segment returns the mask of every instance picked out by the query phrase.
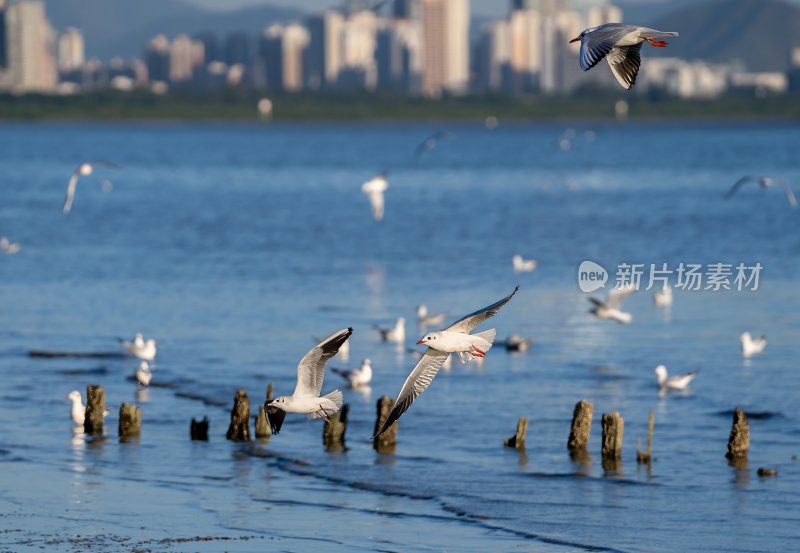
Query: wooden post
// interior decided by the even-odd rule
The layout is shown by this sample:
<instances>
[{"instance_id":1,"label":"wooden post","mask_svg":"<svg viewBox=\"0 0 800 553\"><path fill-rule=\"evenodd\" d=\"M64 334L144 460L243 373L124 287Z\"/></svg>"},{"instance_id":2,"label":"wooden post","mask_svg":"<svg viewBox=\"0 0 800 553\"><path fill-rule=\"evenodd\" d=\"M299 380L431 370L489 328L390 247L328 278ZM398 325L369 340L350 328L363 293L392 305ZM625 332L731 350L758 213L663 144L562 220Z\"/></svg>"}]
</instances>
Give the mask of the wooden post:
<instances>
[{"instance_id":1,"label":"wooden post","mask_svg":"<svg viewBox=\"0 0 800 553\"><path fill-rule=\"evenodd\" d=\"M244 389L239 389L236 393L233 407L231 411L231 421L226 436L227 439L235 441L250 441L249 423L250 411L249 399Z\"/></svg>"},{"instance_id":2,"label":"wooden post","mask_svg":"<svg viewBox=\"0 0 800 553\"><path fill-rule=\"evenodd\" d=\"M749 435L749 425L746 414L737 406L733 414L733 421L728 443L726 457L731 460L739 460L746 459L749 447L750 436Z\"/></svg>"},{"instance_id":3,"label":"wooden post","mask_svg":"<svg viewBox=\"0 0 800 553\"><path fill-rule=\"evenodd\" d=\"M587 447L590 434L593 415L593 408L592 403L582 400L576 403L573 414L567 447L572 452L586 449Z\"/></svg>"},{"instance_id":4,"label":"wooden post","mask_svg":"<svg viewBox=\"0 0 800 553\"><path fill-rule=\"evenodd\" d=\"M141 425L141 409L133 404L122 403L120 407L119 414L118 433L121 438L136 436L140 435Z\"/></svg>"},{"instance_id":5,"label":"wooden post","mask_svg":"<svg viewBox=\"0 0 800 553\"><path fill-rule=\"evenodd\" d=\"M528 419L524 417L520 417L517 424L515 435L504 440L504 447L515 448L520 451L524 451L525 447L525 437L528 423Z\"/></svg>"},{"instance_id":6,"label":"wooden post","mask_svg":"<svg viewBox=\"0 0 800 553\"><path fill-rule=\"evenodd\" d=\"M390 453L394 452L396 446L398 426L398 421L395 421L383 434L373 440L373 448L380 453ZM384 423L388 418L394 406L394 400L385 395L377 401L377 416L374 433L377 433L382 427Z\"/></svg>"},{"instance_id":7,"label":"wooden post","mask_svg":"<svg viewBox=\"0 0 800 553\"><path fill-rule=\"evenodd\" d=\"M261 404L255 421L255 434L256 438L269 438L272 434L270 425L267 419L264 404ZM273 391L273 384L270 382L267 387L265 395L265 401L268 401L272 399Z\"/></svg>"},{"instance_id":8,"label":"wooden post","mask_svg":"<svg viewBox=\"0 0 800 553\"><path fill-rule=\"evenodd\" d=\"M350 408L349 404L344 404L336 415L331 417L330 422L326 421L323 428L323 444L329 448L335 448L338 446L343 446L345 441L345 435L347 424L347 420Z\"/></svg>"},{"instance_id":9,"label":"wooden post","mask_svg":"<svg viewBox=\"0 0 800 553\"><path fill-rule=\"evenodd\" d=\"M85 412L84 431L87 435L102 435L104 427L105 401L105 394L101 385L87 385L87 404Z\"/></svg>"},{"instance_id":10,"label":"wooden post","mask_svg":"<svg viewBox=\"0 0 800 553\"><path fill-rule=\"evenodd\" d=\"M208 434L209 422L208 417L204 417L201 421L196 421L193 417L192 419L190 429L190 436L192 440L208 441Z\"/></svg>"},{"instance_id":11,"label":"wooden post","mask_svg":"<svg viewBox=\"0 0 800 553\"><path fill-rule=\"evenodd\" d=\"M608 415L603 413L602 418L602 455L605 458L618 459L621 457L623 438L624 426L624 421L620 414L615 411Z\"/></svg>"},{"instance_id":12,"label":"wooden post","mask_svg":"<svg viewBox=\"0 0 800 553\"><path fill-rule=\"evenodd\" d=\"M269 382L267 387L265 395L265 401L270 401L273 397L273 386L271 382Z\"/></svg>"},{"instance_id":13,"label":"wooden post","mask_svg":"<svg viewBox=\"0 0 800 553\"><path fill-rule=\"evenodd\" d=\"M648 420L648 425L647 446L646 451L642 451L639 449L640 445L637 440L637 463L646 464L651 464L652 460L652 439L654 428L654 412L650 410Z\"/></svg>"}]
</instances>

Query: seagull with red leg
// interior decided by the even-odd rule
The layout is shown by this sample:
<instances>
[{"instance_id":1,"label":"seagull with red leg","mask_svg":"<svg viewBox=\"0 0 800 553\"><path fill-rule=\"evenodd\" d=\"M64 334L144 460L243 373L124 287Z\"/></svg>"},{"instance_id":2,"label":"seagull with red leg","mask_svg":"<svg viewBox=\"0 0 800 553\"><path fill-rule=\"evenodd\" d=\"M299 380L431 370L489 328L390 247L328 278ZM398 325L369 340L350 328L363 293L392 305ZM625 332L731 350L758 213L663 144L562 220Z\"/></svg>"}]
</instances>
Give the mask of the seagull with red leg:
<instances>
[{"instance_id":1,"label":"seagull with red leg","mask_svg":"<svg viewBox=\"0 0 800 553\"><path fill-rule=\"evenodd\" d=\"M653 39L678 36L678 32L665 32L639 26L620 23L608 23L585 30L577 37L571 40L570 43L580 41L580 66L585 72L593 67L605 57L616 79L625 89L630 90L635 83L641 63L640 52L642 44L646 41L653 46L662 48L668 46L667 42Z\"/></svg>"}]
</instances>

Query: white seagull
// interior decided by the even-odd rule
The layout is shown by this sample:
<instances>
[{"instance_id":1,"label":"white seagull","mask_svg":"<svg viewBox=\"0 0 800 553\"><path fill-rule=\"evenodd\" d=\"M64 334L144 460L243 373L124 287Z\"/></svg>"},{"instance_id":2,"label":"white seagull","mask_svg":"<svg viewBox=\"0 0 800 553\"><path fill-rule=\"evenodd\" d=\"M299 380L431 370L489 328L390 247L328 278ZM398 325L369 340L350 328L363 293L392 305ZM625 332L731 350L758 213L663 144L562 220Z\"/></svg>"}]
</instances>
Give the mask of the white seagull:
<instances>
[{"instance_id":1,"label":"white seagull","mask_svg":"<svg viewBox=\"0 0 800 553\"><path fill-rule=\"evenodd\" d=\"M124 348L133 356L146 361L152 361L156 358L157 350L156 341L152 338L145 340L144 339L141 333L136 333L132 342L119 338L118 339L122 346Z\"/></svg>"},{"instance_id":2,"label":"white seagull","mask_svg":"<svg viewBox=\"0 0 800 553\"><path fill-rule=\"evenodd\" d=\"M324 396L320 396L324 378L324 371L325 365L338 351L341 346L350 336L353 332L353 328L346 328L334 333L306 353L297 366L297 382L294 392L289 396L280 396L266 402L264 406L273 434L279 434L286 412L301 413L307 413L311 419L320 418L328 421L330 416L338 412L343 403L343 393L337 389Z\"/></svg>"},{"instance_id":3,"label":"white seagull","mask_svg":"<svg viewBox=\"0 0 800 553\"><path fill-rule=\"evenodd\" d=\"M600 319L607 319L614 320L622 324L631 323L632 317L630 313L621 311L621 305L624 298L636 291L636 287L628 286L623 288L614 288L610 290L606 302L603 302L593 297L587 298L595 306L588 311Z\"/></svg>"},{"instance_id":4,"label":"white seagull","mask_svg":"<svg viewBox=\"0 0 800 553\"><path fill-rule=\"evenodd\" d=\"M382 172L363 184L362 187L362 192L367 195L370 201L373 216L376 221L381 221L384 214L384 193L388 187L388 172Z\"/></svg>"},{"instance_id":5,"label":"white seagull","mask_svg":"<svg viewBox=\"0 0 800 553\"><path fill-rule=\"evenodd\" d=\"M526 260L522 256L517 254L513 256L512 260L514 271L518 273L523 272L530 272L536 269L538 264L536 260L532 259Z\"/></svg>"},{"instance_id":6,"label":"white seagull","mask_svg":"<svg viewBox=\"0 0 800 553\"><path fill-rule=\"evenodd\" d=\"M662 286L662 290L654 292L653 296L653 300L655 305L661 307L667 307L672 305L673 300L673 296L672 289L665 281Z\"/></svg>"},{"instance_id":7,"label":"white seagull","mask_svg":"<svg viewBox=\"0 0 800 553\"><path fill-rule=\"evenodd\" d=\"M63 209L64 214L68 214L71 209L76 189L77 182L80 176L86 176L91 175L95 167L119 168L119 165L104 161L93 161L80 164L73 172L68 184Z\"/></svg>"},{"instance_id":8,"label":"white seagull","mask_svg":"<svg viewBox=\"0 0 800 553\"><path fill-rule=\"evenodd\" d=\"M738 180L725 195L724 198L727 199L733 196L739 189L742 185L751 182L757 183L760 187L765 189L777 184L783 188L789 202L793 208L797 208L798 204L797 200L791 188L788 183L781 179L777 179L766 176L754 176L745 176Z\"/></svg>"},{"instance_id":9,"label":"white seagull","mask_svg":"<svg viewBox=\"0 0 800 553\"><path fill-rule=\"evenodd\" d=\"M406 379L396 399L392 410L381 428L372 439L377 438L406 411L420 394L425 391L451 353L457 352L469 356L483 357L490 347L496 333L495 329L474 335L469 333L479 325L497 313L499 309L509 301L518 289L518 285L509 295L497 302L468 315L457 321L444 330L428 334L417 343L430 346Z\"/></svg>"},{"instance_id":10,"label":"white seagull","mask_svg":"<svg viewBox=\"0 0 800 553\"><path fill-rule=\"evenodd\" d=\"M331 368L332 372L338 374L347 380L351 388L355 388L367 385L371 380L373 375L370 358L366 358L362 362L361 366L356 369L349 369Z\"/></svg>"},{"instance_id":11,"label":"white seagull","mask_svg":"<svg viewBox=\"0 0 800 553\"><path fill-rule=\"evenodd\" d=\"M516 334L512 334L505 340L503 344L508 352L524 352L528 350L534 341L528 338L524 338Z\"/></svg>"},{"instance_id":12,"label":"white seagull","mask_svg":"<svg viewBox=\"0 0 800 553\"><path fill-rule=\"evenodd\" d=\"M72 420L76 426L83 425L85 420L85 407L82 403L80 391L74 390L67 395L65 399L71 400L71 416Z\"/></svg>"},{"instance_id":13,"label":"white seagull","mask_svg":"<svg viewBox=\"0 0 800 553\"><path fill-rule=\"evenodd\" d=\"M7 237L3 236L0 239L0 250L7 254L11 255L16 253L21 250L21 245L17 242L11 243Z\"/></svg>"},{"instance_id":14,"label":"white seagull","mask_svg":"<svg viewBox=\"0 0 800 553\"><path fill-rule=\"evenodd\" d=\"M668 376L667 368L663 365L658 365L654 371L657 376L657 380L660 390L663 392L670 389L673 390L685 390L692 381L696 378L698 371L693 371L682 375L674 376Z\"/></svg>"},{"instance_id":15,"label":"white seagull","mask_svg":"<svg viewBox=\"0 0 800 553\"><path fill-rule=\"evenodd\" d=\"M149 365L147 361L142 360L136 370L134 375L138 385L149 386L152 378L152 373Z\"/></svg>"},{"instance_id":16,"label":"white seagull","mask_svg":"<svg viewBox=\"0 0 800 553\"><path fill-rule=\"evenodd\" d=\"M657 47L666 47L668 43L664 41L658 41L653 39L678 36L678 32L665 32L639 26L620 23L607 23L602 25L584 30L579 36L571 40L570 43L580 41L580 66L585 71L589 70L605 57L616 79L625 89L630 90L635 83L641 62L640 50L644 40Z\"/></svg>"},{"instance_id":17,"label":"white seagull","mask_svg":"<svg viewBox=\"0 0 800 553\"><path fill-rule=\"evenodd\" d=\"M442 324L447 316L447 312L440 312L432 315L428 313L427 305L421 304L416 307L418 326L422 328L430 326L436 326Z\"/></svg>"},{"instance_id":18,"label":"white seagull","mask_svg":"<svg viewBox=\"0 0 800 553\"><path fill-rule=\"evenodd\" d=\"M394 342L401 344L405 341L405 317L401 317L397 319L394 327L390 328L383 328L376 325L372 327L380 334L382 341Z\"/></svg>"},{"instance_id":19,"label":"white seagull","mask_svg":"<svg viewBox=\"0 0 800 553\"><path fill-rule=\"evenodd\" d=\"M762 336L759 338L753 339L749 332L745 332L740 335L739 339L741 343L741 351L743 357L748 358L753 355L763 352L767 343L766 336Z\"/></svg>"},{"instance_id":20,"label":"white seagull","mask_svg":"<svg viewBox=\"0 0 800 553\"><path fill-rule=\"evenodd\" d=\"M412 348L407 348L406 351L417 359L421 359L424 355L424 353ZM449 371L452 367L452 355L448 355L441 368L446 370L444 371Z\"/></svg>"}]
</instances>

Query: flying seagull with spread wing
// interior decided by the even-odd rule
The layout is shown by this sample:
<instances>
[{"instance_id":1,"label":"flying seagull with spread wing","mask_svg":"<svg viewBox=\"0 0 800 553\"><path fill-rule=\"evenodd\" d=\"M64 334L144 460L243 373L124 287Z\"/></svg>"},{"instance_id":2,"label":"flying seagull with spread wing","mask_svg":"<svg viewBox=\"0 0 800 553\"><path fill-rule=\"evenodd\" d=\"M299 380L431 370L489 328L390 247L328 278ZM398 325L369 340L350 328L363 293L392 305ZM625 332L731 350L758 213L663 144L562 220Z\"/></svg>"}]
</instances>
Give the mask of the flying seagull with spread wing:
<instances>
[{"instance_id":1,"label":"flying seagull with spread wing","mask_svg":"<svg viewBox=\"0 0 800 553\"><path fill-rule=\"evenodd\" d=\"M793 208L797 208L798 204L797 200L791 188L786 181L766 176L754 176L751 175L743 177L736 182L729 191L725 194L724 198L728 199L736 193L742 185L752 182L758 183L759 187L765 189L777 185L783 188L784 191L790 204Z\"/></svg>"},{"instance_id":2,"label":"flying seagull with spread wing","mask_svg":"<svg viewBox=\"0 0 800 553\"><path fill-rule=\"evenodd\" d=\"M119 165L104 161L92 161L80 164L73 172L68 183L63 209L64 214L68 214L71 210L78 180L80 176L86 176L91 175L95 167L119 168Z\"/></svg>"}]
</instances>

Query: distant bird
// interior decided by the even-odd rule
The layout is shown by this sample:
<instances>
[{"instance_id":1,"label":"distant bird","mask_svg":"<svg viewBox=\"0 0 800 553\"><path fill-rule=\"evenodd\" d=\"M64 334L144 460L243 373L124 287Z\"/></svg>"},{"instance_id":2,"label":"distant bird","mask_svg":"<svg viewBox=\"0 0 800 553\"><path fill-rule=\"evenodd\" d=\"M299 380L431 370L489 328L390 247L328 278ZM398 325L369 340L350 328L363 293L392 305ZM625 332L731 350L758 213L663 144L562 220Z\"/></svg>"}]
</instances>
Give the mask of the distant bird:
<instances>
[{"instance_id":1,"label":"distant bird","mask_svg":"<svg viewBox=\"0 0 800 553\"><path fill-rule=\"evenodd\" d=\"M585 71L589 70L605 57L616 79L625 89L630 90L635 83L640 66L640 50L644 40L657 47L666 47L668 43L664 41L657 41L652 39L658 38L679 36L677 32L665 32L639 26L620 23L607 23L602 25L584 30L579 36L571 40L570 43L580 41L580 67Z\"/></svg>"},{"instance_id":2,"label":"distant bird","mask_svg":"<svg viewBox=\"0 0 800 553\"><path fill-rule=\"evenodd\" d=\"M74 170L68 184L63 208L63 212L67 215L70 211L72 206L78 179L81 176L87 176L92 174L94 167L120 168L118 165L104 161L93 161L83 163Z\"/></svg>"},{"instance_id":3,"label":"distant bird","mask_svg":"<svg viewBox=\"0 0 800 553\"><path fill-rule=\"evenodd\" d=\"M673 300L673 296L672 289L665 281L662 286L662 290L654 292L653 296L654 304L660 307L667 307L672 305Z\"/></svg>"},{"instance_id":4,"label":"distant bird","mask_svg":"<svg viewBox=\"0 0 800 553\"><path fill-rule=\"evenodd\" d=\"M736 182L729 191L725 194L724 198L728 199L736 193L742 185L751 182L756 182L761 188L765 189L777 184L783 188L790 204L793 208L797 208L798 204L797 200L791 188L788 183L781 179L777 179L766 176L751 176L753 175L743 177Z\"/></svg>"},{"instance_id":5,"label":"distant bird","mask_svg":"<svg viewBox=\"0 0 800 553\"><path fill-rule=\"evenodd\" d=\"M65 399L71 400L71 411L70 411L72 420L76 426L83 425L85 420L85 407L82 403L80 391L74 390L67 395Z\"/></svg>"},{"instance_id":6,"label":"distant bird","mask_svg":"<svg viewBox=\"0 0 800 553\"><path fill-rule=\"evenodd\" d=\"M149 365L147 361L142 360L140 364L137 368L134 375L138 385L149 386L152 378L152 373Z\"/></svg>"},{"instance_id":7,"label":"distant bird","mask_svg":"<svg viewBox=\"0 0 800 553\"><path fill-rule=\"evenodd\" d=\"M420 394L426 390L451 353L457 353L469 356L483 357L491 346L496 332L495 329L476 334L469 334L480 324L495 315L501 307L511 299L519 288L515 288L509 295L499 301L468 315L457 321L444 330L427 334L417 343L429 346L404 383L391 411L382 427L373 438L377 438L403 414Z\"/></svg>"},{"instance_id":8,"label":"distant bird","mask_svg":"<svg viewBox=\"0 0 800 553\"><path fill-rule=\"evenodd\" d=\"M450 140L454 137L453 133L446 131L437 131L424 139L423 141L418 144L414 151L415 157L419 157L425 153L436 148L439 142L443 140Z\"/></svg>"},{"instance_id":9,"label":"distant bird","mask_svg":"<svg viewBox=\"0 0 800 553\"><path fill-rule=\"evenodd\" d=\"M362 362L361 366L356 369L349 369L331 368L332 372L338 374L347 380L351 388L355 388L366 385L372 380L373 373L370 359L366 358Z\"/></svg>"},{"instance_id":10,"label":"distant bird","mask_svg":"<svg viewBox=\"0 0 800 553\"><path fill-rule=\"evenodd\" d=\"M153 338L145 340L144 339L141 333L136 333L132 342L121 338L117 338L123 348L127 350L130 355L146 361L152 361L156 358L157 350L156 342Z\"/></svg>"},{"instance_id":11,"label":"distant bird","mask_svg":"<svg viewBox=\"0 0 800 553\"><path fill-rule=\"evenodd\" d=\"M325 365L338 351L341 346L350 336L353 332L353 328L346 328L334 333L306 353L297 366L297 382L294 392L289 396L280 396L266 402L264 406L273 434L279 434L286 412L299 413L307 413L311 419L320 418L328 421L330 416L338 412L343 403L343 396L341 391L337 389L324 396L320 396L324 378Z\"/></svg>"},{"instance_id":12,"label":"distant bird","mask_svg":"<svg viewBox=\"0 0 800 553\"><path fill-rule=\"evenodd\" d=\"M762 336L759 338L753 339L749 332L745 332L740 335L739 339L741 344L742 357L748 358L753 355L763 353L767 343L766 336Z\"/></svg>"},{"instance_id":13,"label":"distant bird","mask_svg":"<svg viewBox=\"0 0 800 553\"><path fill-rule=\"evenodd\" d=\"M388 328L378 327L377 325L372 328L379 333L383 341L392 342L402 344L405 340L405 318L401 317L397 319L394 327Z\"/></svg>"},{"instance_id":14,"label":"distant bird","mask_svg":"<svg viewBox=\"0 0 800 553\"><path fill-rule=\"evenodd\" d=\"M621 311L621 307L623 299L637 290L633 287L629 286L624 288L614 288L610 290L606 302L603 302L593 297L587 298L595 306L588 311L599 319L610 320L614 320L622 324L630 323L633 316L629 313Z\"/></svg>"},{"instance_id":15,"label":"distant bird","mask_svg":"<svg viewBox=\"0 0 800 553\"><path fill-rule=\"evenodd\" d=\"M430 326L436 326L442 324L447 316L447 312L440 312L432 315L428 313L427 305L421 304L416 307L417 315L417 320L418 326L422 328Z\"/></svg>"},{"instance_id":16,"label":"distant bird","mask_svg":"<svg viewBox=\"0 0 800 553\"><path fill-rule=\"evenodd\" d=\"M524 352L529 349L533 342L532 340L527 338L523 338L516 334L512 334L502 343L505 347L507 351L512 352Z\"/></svg>"},{"instance_id":17,"label":"distant bird","mask_svg":"<svg viewBox=\"0 0 800 553\"><path fill-rule=\"evenodd\" d=\"M658 365L654 371L657 376L657 381L661 391L672 390L685 390L692 381L696 378L698 371L690 372L682 375L674 376L668 376L667 368L663 365Z\"/></svg>"},{"instance_id":18,"label":"distant bird","mask_svg":"<svg viewBox=\"0 0 800 553\"><path fill-rule=\"evenodd\" d=\"M524 259L522 256L517 254L512 257L513 268L515 272L519 273L524 272L530 272L536 269L538 264L536 260L532 259Z\"/></svg>"},{"instance_id":19,"label":"distant bird","mask_svg":"<svg viewBox=\"0 0 800 553\"><path fill-rule=\"evenodd\" d=\"M16 253L21 250L21 245L17 242L11 243L7 237L3 236L0 239L0 250L7 254L12 255Z\"/></svg>"},{"instance_id":20,"label":"distant bird","mask_svg":"<svg viewBox=\"0 0 800 553\"><path fill-rule=\"evenodd\" d=\"M368 196L371 206L373 216L375 221L381 221L384 214L384 193L388 187L388 172L382 172L363 184L362 187L362 192Z\"/></svg>"}]
</instances>

